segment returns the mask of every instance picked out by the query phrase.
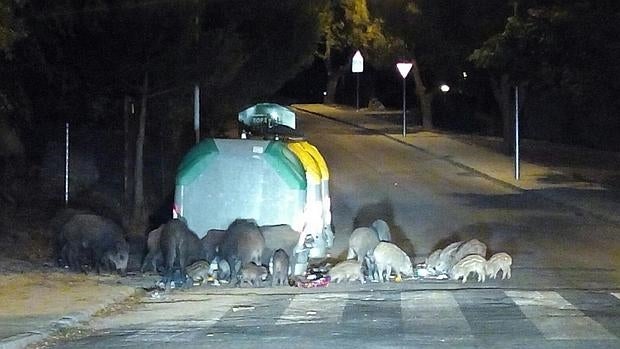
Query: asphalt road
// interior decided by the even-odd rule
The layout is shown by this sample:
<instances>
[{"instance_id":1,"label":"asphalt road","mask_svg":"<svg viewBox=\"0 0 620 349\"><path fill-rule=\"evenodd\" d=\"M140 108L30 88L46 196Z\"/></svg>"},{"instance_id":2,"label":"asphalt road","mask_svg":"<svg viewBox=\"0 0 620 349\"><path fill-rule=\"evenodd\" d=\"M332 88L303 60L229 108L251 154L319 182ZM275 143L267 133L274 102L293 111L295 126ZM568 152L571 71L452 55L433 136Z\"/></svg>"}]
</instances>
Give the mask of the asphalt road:
<instances>
[{"instance_id":1,"label":"asphalt road","mask_svg":"<svg viewBox=\"0 0 620 349\"><path fill-rule=\"evenodd\" d=\"M620 230L616 224L580 214L536 195L515 191L445 161L377 134L299 112L298 123L311 143L315 144L326 158L331 171L330 188L336 240L332 255L343 257L351 230L381 217L389 223L395 242L411 255L421 258L451 241L476 238L486 243L491 252L508 251L513 257L513 279L463 285L450 281L425 282L410 280L401 283L332 285L322 289L301 290L296 288L247 290L206 288L147 297L131 308L93 321L87 336L54 345L61 348L117 348L218 347L227 348L332 347L379 348L383 347L434 348L620 348L620 304L616 266Z\"/></svg>"},{"instance_id":2,"label":"asphalt road","mask_svg":"<svg viewBox=\"0 0 620 349\"><path fill-rule=\"evenodd\" d=\"M614 288L620 283L620 276L617 271L620 240L620 228L616 223L588 216L533 193L517 191L461 167L454 166L450 159L434 157L425 152L371 132L308 114L298 113L300 127L325 156L330 169L330 189L336 237L333 255L344 256L348 242L348 236L354 227L366 225L378 217L386 220L390 226L397 243L410 255L425 256L437 248L445 247L448 242L476 238L486 243L490 252L506 251L512 255L520 282L551 287L560 283L582 288Z\"/></svg>"},{"instance_id":3,"label":"asphalt road","mask_svg":"<svg viewBox=\"0 0 620 349\"><path fill-rule=\"evenodd\" d=\"M145 299L130 311L93 321L89 335L69 342L58 343L57 348L303 348L329 347L352 348L589 348L616 348L620 346L620 294L579 290L533 291L490 289L477 289L408 291L364 291L306 292L298 294L267 294L245 293L211 295L201 291L171 293L160 299Z\"/></svg>"}]
</instances>

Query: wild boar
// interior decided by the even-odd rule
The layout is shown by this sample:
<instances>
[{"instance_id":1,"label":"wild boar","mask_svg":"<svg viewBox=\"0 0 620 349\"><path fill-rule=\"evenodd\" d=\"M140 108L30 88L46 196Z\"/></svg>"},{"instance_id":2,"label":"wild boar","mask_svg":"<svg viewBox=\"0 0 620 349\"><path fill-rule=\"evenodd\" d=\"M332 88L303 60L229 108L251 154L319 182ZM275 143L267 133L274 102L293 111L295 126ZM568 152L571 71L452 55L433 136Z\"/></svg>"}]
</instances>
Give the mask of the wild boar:
<instances>
[{"instance_id":1,"label":"wild boar","mask_svg":"<svg viewBox=\"0 0 620 349\"><path fill-rule=\"evenodd\" d=\"M490 257L487 263L486 270L486 275L494 279L496 278L500 270L502 271L502 279L511 278L511 273L512 257L508 254L504 252L500 252L495 254Z\"/></svg>"},{"instance_id":2,"label":"wild boar","mask_svg":"<svg viewBox=\"0 0 620 349\"><path fill-rule=\"evenodd\" d=\"M262 282L266 280L268 276L268 272L267 268L261 265L256 265L253 261L243 266L239 272L238 277L239 281L239 285L242 286L246 283L253 287L261 286Z\"/></svg>"},{"instance_id":3,"label":"wild boar","mask_svg":"<svg viewBox=\"0 0 620 349\"><path fill-rule=\"evenodd\" d=\"M289 286L289 257L287 253L282 249L277 249L273 254L270 261L272 280L272 286Z\"/></svg>"},{"instance_id":4,"label":"wild boar","mask_svg":"<svg viewBox=\"0 0 620 349\"><path fill-rule=\"evenodd\" d=\"M250 219L236 219L228 228L226 234L219 248L220 255L230 262L229 258L234 255L241 260L242 266L252 262L259 266L262 262L262 254L265 247L265 239L255 221Z\"/></svg>"},{"instance_id":5,"label":"wild boar","mask_svg":"<svg viewBox=\"0 0 620 349\"><path fill-rule=\"evenodd\" d=\"M454 263L458 262L466 256L474 254L479 255L486 258L487 246L483 243L476 239L471 240L467 241L459 246L454 255Z\"/></svg>"},{"instance_id":6,"label":"wild boar","mask_svg":"<svg viewBox=\"0 0 620 349\"><path fill-rule=\"evenodd\" d=\"M77 271L82 270L82 262L86 261L91 267L95 267L99 274L101 271L101 267L112 267L122 275L126 273L129 255L129 245L125 239L123 229L113 221L107 218L93 214L76 214L63 225L60 232L58 245L62 246L61 251L62 257L68 264L72 270Z\"/></svg>"},{"instance_id":7,"label":"wild boar","mask_svg":"<svg viewBox=\"0 0 620 349\"><path fill-rule=\"evenodd\" d=\"M436 272L442 274L447 274L451 269L456 262L455 257L456 252L460 246L465 242L463 241L459 241L452 243L447 246L441 251L438 262L435 267Z\"/></svg>"},{"instance_id":8,"label":"wild boar","mask_svg":"<svg viewBox=\"0 0 620 349\"><path fill-rule=\"evenodd\" d=\"M371 224L371 228L376 232L379 240L382 241L391 241L391 234L390 229L388 225L385 221L381 219L377 219Z\"/></svg>"},{"instance_id":9,"label":"wild boar","mask_svg":"<svg viewBox=\"0 0 620 349\"><path fill-rule=\"evenodd\" d=\"M186 278L186 267L191 264L206 257L202 247L200 240L194 232L190 230L184 220L180 219L173 219L162 226L160 241L160 248L164 258L165 265L164 284L173 277L174 271L177 265L180 270L181 278Z\"/></svg>"},{"instance_id":10,"label":"wild boar","mask_svg":"<svg viewBox=\"0 0 620 349\"><path fill-rule=\"evenodd\" d=\"M158 272L158 267L163 265L163 255L160 248L160 240L163 224L157 228L152 230L148 233L147 240L147 252L143 260L141 267L141 272L144 273L150 265L151 271Z\"/></svg>"},{"instance_id":11,"label":"wild boar","mask_svg":"<svg viewBox=\"0 0 620 349\"><path fill-rule=\"evenodd\" d=\"M467 282L468 275L474 271L477 275L478 282L484 282L486 275L486 262L485 258L479 255L473 254L474 255L469 255L462 259L453 266L450 272L450 276L452 280L458 280L463 277L463 283Z\"/></svg>"},{"instance_id":12,"label":"wild boar","mask_svg":"<svg viewBox=\"0 0 620 349\"><path fill-rule=\"evenodd\" d=\"M437 249L428 256L425 261L427 271L432 275L436 275L437 273L437 268L440 261L440 257L442 250L443 249Z\"/></svg>"},{"instance_id":13,"label":"wild boar","mask_svg":"<svg viewBox=\"0 0 620 349\"><path fill-rule=\"evenodd\" d=\"M364 284L364 276L362 272L362 263L354 260L347 260L337 264L329 270L328 274L330 277L331 282L339 283L341 281L354 281L358 280Z\"/></svg>"},{"instance_id":14,"label":"wild boar","mask_svg":"<svg viewBox=\"0 0 620 349\"><path fill-rule=\"evenodd\" d=\"M396 273L397 277L401 277L401 274L407 276L413 276L414 272L411 260L407 254L394 244L389 242L380 242L375 248L373 252L373 256L377 267L377 271L379 275L379 278L382 282L389 281L389 277L393 271Z\"/></svg>"},{"instance_id":15,"label":"wild boar","mask_svg":"<svg viewBox=\"0 0 620 349\"><path fill-rule=\"evenodd\" d=\"M374 229L366 227L359 227L354 230L351 235L349 239L349 247L347 257L347 259L351 259L355 258L361 263L368 252L375 248L379 242L379 239L377 233Z\"/></svg>"}]
</instances>

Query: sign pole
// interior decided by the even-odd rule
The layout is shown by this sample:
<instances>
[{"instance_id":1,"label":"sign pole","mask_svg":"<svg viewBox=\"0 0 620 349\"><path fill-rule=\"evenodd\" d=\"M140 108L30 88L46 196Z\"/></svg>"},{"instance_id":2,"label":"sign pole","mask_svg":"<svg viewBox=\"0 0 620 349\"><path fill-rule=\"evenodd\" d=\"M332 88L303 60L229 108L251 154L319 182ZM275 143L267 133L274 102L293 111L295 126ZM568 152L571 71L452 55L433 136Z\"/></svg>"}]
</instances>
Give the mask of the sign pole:
<instances>
[{"instance_id":1,"label":"sign pole","mask_svg":"<svg viewBox=\"0 0 620 349\"><path fill-rule=\"evenodd\" d=\"M397 63L397 68L401 75L403 79L403 128L402 133L404 138L406 135L406 78L411 69L413 65L412 63Z\"/></svg>"},{"instance_id":2,"label":"sign pole","mask_svg":"<svg viewBox=\"0 0 620 349\"><path fill-rule=\"evenodd\" d=\"M360 73L356 73L357 78L356 95L356 111L359 111L359 84L360 76L359 78Z\"/></svg>"},{"instance_id":3,"label":"sign pole","mask_svg":"<svg viewBox=\"0 0 620 349\"><path fill-rule=\"evenodd\" d=\"M200 98L199 85L195 83L194 90L194 122L195 138L195 142L196 144L200 142Z\"/></svg>"},{"instance_id":4,"label":"sign pole","mask_svg":"<svg viewBox=\"0 0 620 349\"><path fill-rule=\"evenodd\" d=\"M520 175L520 170L519 147L519 89L518 84L515 88L515 179L519 181Z\"/></svg>"},{"instance_id":5,"label":"sign pole","mask_svg":"<svg viewBox=\"0 0 620 349\"><path fill-rule=\"evenodd\" d=\"M68 122L66 122L65 125L65 185L64 202L65 206L68 206L69 196L69 169L70 171L69 163L69 159L70 154L69 151L69 131L70 131Z\"/></svg>"},{"instance_id":6,"label":"sign pole","mask_svg":"<svg viewBox=\"0 0 620 349\"><path fill-rule=\"evenodd\" d=\"M406 135L406 78L403 77L403 127L402 132L404 138Z\"/></svg>"},{"instance_id":7,"label":"sign pole","mask_svg":"<svg viewBox=\"0 0 620 349\"><path fill-rule=\"evenodd\" d=\"M364 59L360 51L358 49L352 58L351 66L351 70L356 76L356 111L359 111L359 85L360 75L363 71Z\"/></svg>"}]
</instances>

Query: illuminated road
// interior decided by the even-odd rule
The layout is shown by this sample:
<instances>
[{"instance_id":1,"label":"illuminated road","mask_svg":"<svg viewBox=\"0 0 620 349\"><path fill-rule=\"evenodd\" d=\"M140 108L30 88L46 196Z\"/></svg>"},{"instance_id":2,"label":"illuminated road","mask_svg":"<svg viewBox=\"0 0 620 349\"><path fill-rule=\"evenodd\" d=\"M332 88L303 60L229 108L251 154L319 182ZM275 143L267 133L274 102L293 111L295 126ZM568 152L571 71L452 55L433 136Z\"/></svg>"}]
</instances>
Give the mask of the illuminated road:
<instances>
[{"instance_id":1,"label":"illuminated road","mask_svg":"<svg viewBox=\"0 0 620 349\"><path fill-rule=\"evenodd\" d=\"M505 348L509 347L530 348L617 348L620 344L620 294L571 290L553 291L527 291L492 289L463 289L458 290L414 291L381 291L331 292L288 294L235 294L207 295L203 291L175 293L154 301L146 299L130 311L94 321L91 325L94 329L85 337L57 345L61 348L287 348L292 346L296 348L334 347L345 348L392 348L396 347L419 348Z\"/></svg>"},{"instance_id":2,"label":"illuminated road","mask_svg":"<svg viewBox=\"0 0 620 349\"><path fill-rule=\"evenodd\" d=\"M513 256L515 271L512 276L527 284L544 282L551 287L559 284L587 288L612 288L620 286L620 226L615 222L589 216L547 199L535 192L517 191L464 168L454 165L454 159L433 156L428 153L373 132L301 112L299 122L308 139L320 149L326 158L331 171L330 188L333 204L333 218L336 232L335 255L341 255L346 250L349 234L354 226L364 225L377 218L382 218L389 223L398 243L408 252L420 256L426 256L434 249L443 247L450 241L476 238L486 243L491 252L506 251Z\"/></svg>"},{"instance_id":3,"label":"illuminated road","mask_svg":"<svg viewBox=\"0 0 620 349\"><path fill-rule=\"evenodd\" d=\"M342 258L351 229L380 217L388 222L397 244L419 259L450 241L476 238L488 244L490 252L507 251L514 257L512 279L462 284L447 280L408 280L401 283L332 285L322 289L270 288L251 289L199 288L143 298L140 303L122 312L94 319L88 326L85 336L54 345L60 348L290 348L340 347L345 348L508 348L620 348L620 295L618 261L620 228L614 222L584 215L534 193L513 190L448 161L374 133L319 117L299 113L298 123L311 143L315 144L325 156L331 171L331 192L336 239L333 255Z\"/></svg>"}]
</instances>

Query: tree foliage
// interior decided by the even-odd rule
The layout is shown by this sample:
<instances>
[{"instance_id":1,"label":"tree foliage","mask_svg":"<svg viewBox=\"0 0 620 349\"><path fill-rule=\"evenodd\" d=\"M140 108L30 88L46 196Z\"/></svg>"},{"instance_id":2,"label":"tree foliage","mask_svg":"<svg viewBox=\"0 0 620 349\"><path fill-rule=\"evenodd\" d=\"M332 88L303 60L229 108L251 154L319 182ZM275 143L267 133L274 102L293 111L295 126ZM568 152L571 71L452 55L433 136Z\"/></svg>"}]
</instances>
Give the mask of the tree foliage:
<instances>
[{"instance_id":1,"label":"tree foliage","mask_svg":"<svg viewBox=\"0 0 620 349\"><path fill-rule=\"evenodd\" d=\"M311 4L292 0L274 2L256 1L223 1L219 0L210 2L205 8L202 31L198 64L205 65L208 69L201 77L207 88L207 92L218 104L223 103L219 110L228 108L228 112L238 111L241 106L251 104L276 92L283 84L311 62L320 35L317 8ZM209 104L217 109L217 105Z\"/></svg>"},{"instance_id":2,"label":"tree foliage","mask_svg":"<svg viewBox=\"0 0 620 349\"><path fill-rule=\"evenodd\" d=\"M12 0L0 0L0 51L7 52L15 41L24 35L23 31L19 22L15 17L14 12L17 4Z\"/></svg>"},{"instance_id":3,"label":"tree foliage","mask_svg":"<svg viewBox=\"0 0 620 349\"><path fill-rule=\"evenodd\" d=\"M123 1L107 0L79 1L60 0L52 2L31 0L21 14L31 35L20 47L20 62L28 62L17 75L28 76L30 95L37 95L41 105L48 105L44 113L68 116L75 115L97 115L93 102L96 98L117 99L124 94L138 94L145 71L150 75L151 95L163 98L174 98L190 92L194 83L200 83L206 90L203 96L213 95L220 105L236 106L250 103L258 98L271 94L307 63L312 56L318 37L318 19L310 5L299 5L296 1L266 2L261 1L187 0L154 1L140 0ZM110 118L102 114L99 118Z\"/></svg>"},{"instance_id":4,"label":"tree foliage","mask_svg":"<svg viewBox=\"0 0 620 349\"><path fill-rule=\"evenodd\" d=\"M524 10L522 15L510 17L507 21L504 31L492 37L471 55L470 59L478 66L496 74L502 72L508 73L513 81L528 81L534 84L561 88L579 100L587 99L592 91L599 97L613 97L605 91L618 91L618 79L620 71L613 60L620 55L620 6L616 2L600 1L541 1ZM601 81L609 82L601 85Z\"/></svg>"},{"instance_id":5,"label":"tree foliage","mask_svg":"<svg viewBox=\"0 0 620 349\"><path fill-rule=\"evenodd\" d=\"M360 50L368 64L380 67L393 63L398 52L402 52L404 44L400 39L387 33L384 29L384 24L382 20L370 12L368 4L365 0L333 0L324 2L320 9L320 20L322 31L322 41L317 52L317 56L324 61L328 76L328 81L326 101L330 103L334 101L335 90L340 79L350 66L352 57L356 50Z\"/></svg>"},{"instance_id":6,"label":"tree foliage","mask_svg":"<svg viewBox=\"0 0 620 349\"><path fill-rule=\"evenodd\" d=\"M47 123L70 121L74 124L98 129L119 130L124 116L123 106L132 100L137 116L135 153L136 171L141 171L142 150L149 144L149 132L156 131L158 127L191 130L192 91L195 84L201 85L203 119L211 130L218 130L226 120L235 119L240 108L270 95L312 59L319 36L318 16L313 5L290 0L276 2L230 0L27 0L10 18L0 11L0 30L6 29L6 17L23 23L29 36L13 45L11 61L4 59L0 65L0 95L14 105L30 106L13 108L16 114L29 114L19 120L32 120L32 124L22 126L30 141L29 150L40 149L45 145L50 128ZM175 131L158 133L164 137L181 136L186 133ZM0 9L4 12L6 1L2 0ZM142 196L137 183L136 198ZM143 174L136 172L136 184ZM110 147L118 147L118 142L110 142ZM173 144L186 143L168 139Z\"/></svg>"},{"instance_id":7,"label":"tree foliage","mask_svg":"<svg viewBox=\"0 0 620 349\"><path fill-rule=\"evenodd\" d=\"M532 102L538 103L538 96L543 95L547 97L545 104L550 105L566 106L562 119L568 124L574 123L575 111L584 115L615 115L620 108L616 95L620 88L620 70L614 62L620 54L620 4L614 1L598 1L576 0L570 1L520 1L513 16L507 19L504 29L491 37L472 53L469 60L495 77L502 75L511 84L527 85L534 97ZM599 123L603 128L614 123L610 117L598 117L594 124ZM578 141L581 137L574 134L579 131L573 130L565 136Z\"/></svg>"}]
</instances>

